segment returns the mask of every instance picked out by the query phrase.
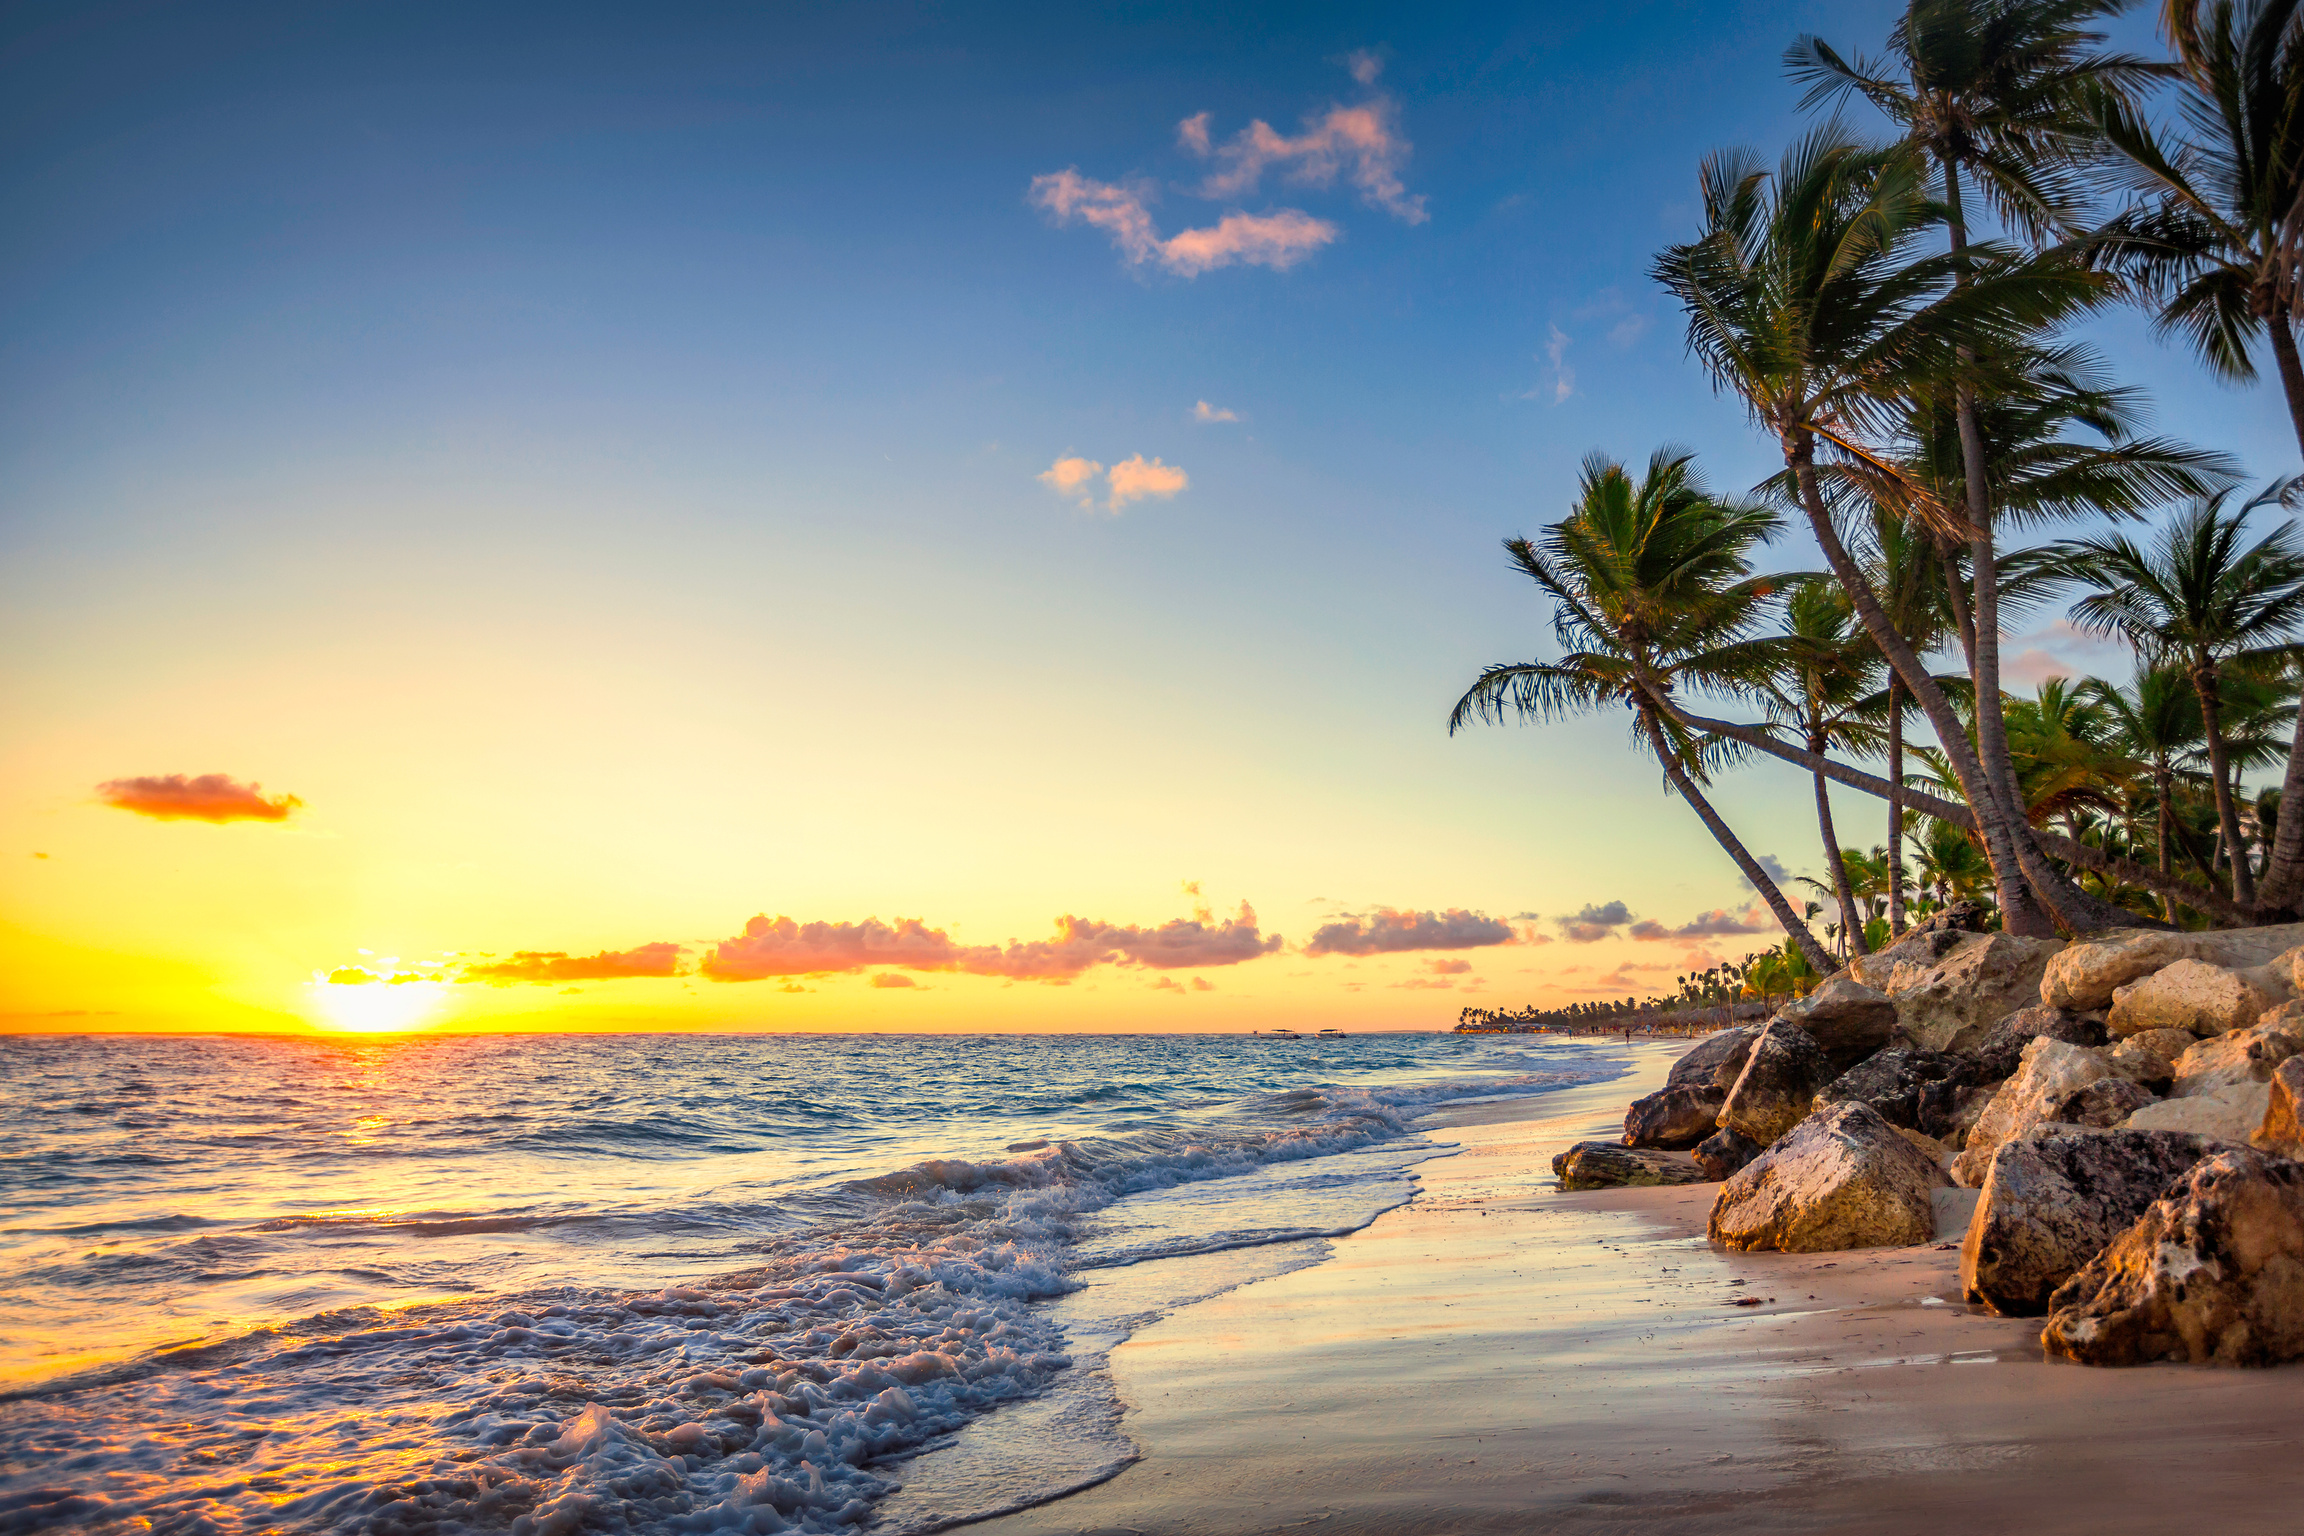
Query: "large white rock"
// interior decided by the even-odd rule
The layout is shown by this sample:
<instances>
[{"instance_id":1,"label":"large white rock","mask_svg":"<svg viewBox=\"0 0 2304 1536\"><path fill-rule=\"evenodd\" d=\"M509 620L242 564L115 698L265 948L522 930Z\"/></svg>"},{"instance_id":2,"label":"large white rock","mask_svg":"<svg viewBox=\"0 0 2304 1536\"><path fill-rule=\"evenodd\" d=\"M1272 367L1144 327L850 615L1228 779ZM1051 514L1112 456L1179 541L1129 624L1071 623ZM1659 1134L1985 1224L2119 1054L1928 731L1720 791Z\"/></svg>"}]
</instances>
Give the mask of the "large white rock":
<instances>
[{"instance_id":1,"label":"large white rock","mask_svg":"<svg viewBox=\"0 0 2304 1536\"><path fill-rule=\"evenodd\" d=\"M2247 1082L2192 1097L2166 1099L2137 1109L2122 1125L2127 1129L2183 1131L2242 1146L2249 1145L2253 1135L2263 1126L2273 1090L2270 1082Z\"/></svg>"},{"instance_id":2,"label":"large white rock","mask_svg":"<svg viewBox=\"0 0 2304 1536\"><path fill-rule=\"evenodd\" d=\"M2255 928L2186 933L2133 929L2108 931L2067 947L2049 962L2041 983L2041 999L2046 1005L2084 1011L2103 1008L2112 1002L2115 990L2184 958L2240 970L2283 959L2293 989L2296 951L2304 947L2304 923Z\"/></svg>"},{"instance_id":3,"label":"large white rock","mask_svg":"<svg viewBox=\"0 0 2304 1536\"><path fill-rule=\"evenodd\" d=\"M2198 1097L2240 1084L2269 1082L2280 1062L2304 1052L2304 1037L2274 1024L2261 1023L2197 1041L2176 1061L2169 1098Z\"/></svg>"},{"instance_id":4,"label":"large white rock","mask_svg":"<svg viewBox=\"0 0 2304 1536\"><path fill-rule=\"evenodd\" d=\"M2077 1090L2112 1074L2105 1052L2037 1036L2025 1049L2018 1070L2002 1086L1966 1138L1953 1170L1956 1181L1966 1187L1980 1187L1998 1147L2034 1126L2053 1122L2057 1108Z\"/></svg>"},{"instance_id":5,"label":"large white rock","mask_svg":"<svg viewBox=\"0 0 2304 1536\"><path fill-rule=\"evenodd\" d=\"M2106 1026L2116 1039L2151 1029L2182 1029L2201 1035L2219 1034L2254 1024L2259 1016L2283 1001L2284 986L2263 970L2236 970L2187 957L2115 990Z\"/></svg>"},{"instance_id":6,"label":"large white rock","mask_svg":"<svg viewBox=\"0 0 2304 1536\"><path fill-rule=\"evenodd\" d=\"M1863 1101L1842 1101L1805 1119L1767 1152L1724 1182L1710 1215L1709 1235L1729 1248L1811 1252L1875 1246L1908 1246L1931 1241L1936 1230L1932 1192L1944 1183L1943 1174L1923 1152Z\"/></svg>"},{"instance_id":7,"label":"large white rock","mask_svg":"<svg viewBox=\"0 0 2304 1536\"><path fill-rule=\"evenodd\" d=\"M2044 969L2060 948L2054 940L2021 938L1998 932L1983 934L1938 934L1922 936L1927 947L1914 947L1909 958L1900 958L1888 975L1885 990L1895 1005L1897 1026L1912 1044L1935 1051L1957 1051L1979 1042L2007 1015L2032 1004L2040 992Z\"/></svg>"}]
</instances>

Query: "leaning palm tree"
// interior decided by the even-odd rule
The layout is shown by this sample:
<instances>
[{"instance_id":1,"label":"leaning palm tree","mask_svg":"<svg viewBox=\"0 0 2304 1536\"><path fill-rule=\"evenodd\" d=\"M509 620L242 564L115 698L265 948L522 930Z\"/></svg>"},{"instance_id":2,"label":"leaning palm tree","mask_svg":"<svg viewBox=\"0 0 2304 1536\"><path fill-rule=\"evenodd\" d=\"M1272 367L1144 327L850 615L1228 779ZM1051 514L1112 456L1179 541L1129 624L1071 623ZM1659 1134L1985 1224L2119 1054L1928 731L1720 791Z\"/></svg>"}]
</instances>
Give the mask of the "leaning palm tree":
<instances>
[{"instance_id":1,"label":"leaning palm tree","mask_svg":"<svg viewBox=\"0 0 2304 1536\"><path fill-rule=\"evenodd\" d=\"M1636 739L1655 755L1671 788L1687 802L1775 914L1791 941L1821 971L1834 968L1826 952L1771 878L1704 796L1707 745L1672 719L1661 703L1675 687L1742 689L1769 663L1749 641L1769 603L1776 579L1753 575L1751 554L1781 531L1781 519L1773 511L1720 498L1699 481L1689 452L1668 447L1656 451L1638 482L1619 464L1595 453L1584 461L1577 503L1569 517L1547 528L1537 540L1512 539L1504 545L1515 566L1551 600L1559 659L1487 666L1451 712L1450 734L1474 721L1545 721L1611 707L1630 707Z\"/></svg>"},{"instance_id":2,"label":"leaning palm tree","mask_svg":"<svg viewBox=\"0 0 2304 1536\"><path fill-rule=\"evenodd\" d=\"M2222 842L2230 856L2232 897L2245 907L2255 902L2254 882L2244 850L2222 721L2222 670L2271 664L2292 650L2291 635L2304 619L2304 542L2287 523L2248 544L2244 528L2251 513L2269 502L2279 502L2295 482L2282 482L2234 510L2226 511L2226 494L2195 501L2171 520L2149 551L2118 534L2058 544L2052 556L2094 589L2072 608L2072 621L2082 629L2126 639L2140 654L2184 665L2199 701Z\"/></svg>"},{"instance_id":3,"label":"leaning palm tree","mask_svg":"<svg viewBox=\"0 0 2304 1536\"><path fill-rule=\"evenodd\" d=\"M1921 707L1946 751L1985 844L2009 931L2043 938L2054 931L2044 900L2075 929L2091 930L2133 919L2087 894L2046 860L1969 742L1947 697L1907 638L1899 633L1836 528L1817 469L1821 457L1888 467L1876 444L1890 433L1902 401L1949 378L1976 377L1972 356L2011 357L2049 325L2094 302L2102 290L2065 262L2015 259L1994 246L1970 245L1961 260L1914 253L1933 212L1908 151L1868 148L1831 123L1799 140L1773 176L1744 153L1719 154L1706 161L1702 180L1707 227L1696 241L1666 250L1654 270L1687 312L1689 346L1781 445L1797 503L1865 628Z\"/></svg>"}]
</instances>

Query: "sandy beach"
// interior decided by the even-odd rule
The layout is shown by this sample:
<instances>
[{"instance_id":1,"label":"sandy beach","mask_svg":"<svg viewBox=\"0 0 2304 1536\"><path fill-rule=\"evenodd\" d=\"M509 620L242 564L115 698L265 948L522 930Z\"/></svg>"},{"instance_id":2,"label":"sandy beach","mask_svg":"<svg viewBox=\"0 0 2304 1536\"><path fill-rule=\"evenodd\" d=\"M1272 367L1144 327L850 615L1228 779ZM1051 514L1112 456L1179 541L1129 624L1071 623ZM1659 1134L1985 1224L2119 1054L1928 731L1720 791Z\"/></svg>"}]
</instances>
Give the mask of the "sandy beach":
<instances>
[{"instance_id":1,"label":"sandy beach","mask_svg":"<svg viewBox=\"0 0 2304 1536\"><path fill-rule=\"evenodd\" d=\"M1657 1085L1682 1044L1639 1046L1636 1076L1535 1101L1462 1107L1426 1122L1461 1151L1422 1165L1423 1194L1335 1245L1328 1261L1181 1310L1114 1350L1110 1366L1142 1459L1097 1489L976 1527L990 1536L1070 1536L1074 1533L1625 1531L1629 1532L2295 1530L2304 1475L2298 1368L2245 1372L2161 1366L2117 1372L2041 1362L2037 1320L1997 1319L1959 1302L1956 1205L1931 1248L1796 1255L1719 1253L1703 1237L1715 1185L1562 1194L1550 1175L1550 1156L1572 1141L1614 1134L1626 1100Z\"/></svg>"}]
</instances>

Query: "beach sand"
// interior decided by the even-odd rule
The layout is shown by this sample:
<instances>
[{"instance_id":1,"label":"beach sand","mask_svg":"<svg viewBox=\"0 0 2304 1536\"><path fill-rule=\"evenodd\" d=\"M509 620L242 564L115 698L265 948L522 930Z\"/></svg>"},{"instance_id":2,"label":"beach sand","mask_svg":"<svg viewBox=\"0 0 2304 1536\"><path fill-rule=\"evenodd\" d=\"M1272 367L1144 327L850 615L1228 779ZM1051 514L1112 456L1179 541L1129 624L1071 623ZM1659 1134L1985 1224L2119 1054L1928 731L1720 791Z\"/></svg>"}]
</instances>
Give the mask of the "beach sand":
<instances>
[{"instance_id":1,"label":"beach sand","mask_svg":"<svg viewBox=\"0 0 2304 1536\"><path fill-rule=\"evenodd\" d=\"M1114 1350L1111 1367L1141 1459L1104 1485L970 1529L988 1536L1070 1536L1074 1533L1791 1532L2304 1532L2304 1368L2241 1372L2162 1366L2115 1372L2041 1362L2037 1320L1999 1320L1961 1304L1952 1226L1937 1247L1797 1256L1716 1252L1703 1237L1714 1185L1565 1194L1555 1188L1549 1158L1571 1141L1619 1134L1623 1103L1660 1082L1680 1044L1635 1047L1636 1077L1539 1101L1466 1107L1428 1125L1462 1152L1424 1164L1421 1196L1335 1244L1329 1260L1180 1310Z\"/></svg>"}]
</instances>

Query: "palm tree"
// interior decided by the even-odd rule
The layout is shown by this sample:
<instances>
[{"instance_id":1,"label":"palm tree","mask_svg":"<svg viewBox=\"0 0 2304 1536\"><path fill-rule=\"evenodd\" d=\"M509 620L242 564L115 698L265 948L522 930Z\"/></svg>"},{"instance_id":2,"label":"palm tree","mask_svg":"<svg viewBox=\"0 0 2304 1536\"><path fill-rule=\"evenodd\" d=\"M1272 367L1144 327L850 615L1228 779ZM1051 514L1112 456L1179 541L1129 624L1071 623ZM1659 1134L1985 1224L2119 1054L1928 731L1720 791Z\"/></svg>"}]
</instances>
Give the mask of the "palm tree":
<instances>
[{"instance_id":1,"label":"palm tree","mask_svg":"<svg viewBox=\"0 0 2304 1536\"><path fill-rule=\"evenodd\" d=\"M2156 864L2163 875L2171 874L2175 831L2174 790L2180 767L2205 742L2198 696L2182 668L2165 665L2140 669L2129 689L2123 690L2101 679L2090 679L2082 687L2105 712L2121 749L2144 763L2150 772L2155 804ZM2174 897L2162 893L2163 915L2173 923L2176 917Z\"/></svg>"},{"instance_id":2,"label":"palm tree","mask_svg":"<svg viewBox=\"0 0 2304 1536\"><path fill-rule=\"evenodd\" d=\"M1974 372L1961 353L2008 357L2046 325L2093 301L2098 291L2065 263L2014 260L1995 247L1969 245L1960 258L1911 254L1932 213L1909 152L1867 148L1830 123L1796 142L1773 176L1742 152L1709 158L1701 176L1707 225L1697 241L1666 249L1654 271L1688 315L1688 343L1722 385L1742 396L1755 420L1779 440L1798 505L1862 623L1919 704L1946 750L1986 845L2010 931L2043 938L2054 930L2035 893L2076 929L2091 930L2133 919L2080 889L2044 859L1987 774L1947 698L1909 641L1898 632L1835 527L1817 471L1819 456L1889 467L1872 442L1888 433L1903 402L1932 383Z\"/></svg>"},{"instance_id":3,"label":"palm tree","mask_svg":"<svg viewBox=\"0 0 2304 1536\"><path fill-rule=\"evenodd\" d=\"M1793 582L1784 602L1785 629L1769 643L1777 664L1751 691L1774 726L1797 732L1818 759L1835 747L1869 756L1884 743L1886 704L1874 687L1883 668L1878 652L1859 628L1844 595L1823 579L1811 578ZM1864 954L1863 924L1835 828L1825 772L1819 767L1811 770L1819 829L1848 948L1851 954Z\"/></svg>"},{"instance_id":4,"label":"palm tree","mask_svg":"<svg viewBox=\"0 0 2304 1536\"><path fill-rule=\"evenodd\" d=\"M2228 666L2262 666L2289 653L2289 636L2304 617L2304 543L2287 523L2244 546L2244 525L2253 510L2280 499L2295 483L2287 481L2228 513L2225 494L2197 500L2171 520L2149 552L2120 534L2061 543L2053 556L2095 589L2073 606L2072 621L2081 628L2124 638L2142 655L2184 665L2200 705L2223 845L2231 857L2232 895L2243 907L2255 903L2254 883L2241 834L2222 723L2222 670Z\"/></svg>"},{"instance_id":5,"label":"palm tree","mask_svg":"<svg viewBox=\"0 0 2304 1536\"><path fill-rule=\"evenodd\" d=\"M1787 70L1810 86L1804 108L1853 93L1866 98L1898 127L1902 141L1941 175L1945 225L1958 283L1970 280L1964 186L1970 182L2002 221L2039 241L2075 226L2086 197L2074 168L2099 153L2096 100L2124 101L2161 70L2135 56L2098 52L2105 35L2088 27L2125 9L2126 0L1913 0L1888 40L1890 59L1846 61L1818 37L1801 37L1786 53ZM1978 704L1980 760L2005 801L2016 804L2015 776L2001 724L1997 561L1986 447L1973 380L1956 380L1954 418L1963 470L1959 528L1969 545L1973 592L1973 639L1968 656Z\"/></svg>"},{"instance_id":6,"label":"palm tree","mask_svg":"<svg viewBox=\"0 0 2304 1536\"><path fill-rule=\"evenodd\" d=\"M1751 554L1781 531L1781 519L1769 509L1718 498L1697 477L1690 452L1663 447L1636 483L1622 465L1595 453L1584 461L1576 508L1537 540L1513 539L1504 545L1516 567L1550 597L1560 659L1487 666L1450 714L1451 735L1472 721L1547 720L1608 707L1629 707L1636 737L1656 756L1672 789L1689 803L1814 966L1829 971L1831 960L1770 877L1702 794L1705 747L1659 705L1675 686L1742 688L1769 663L1747 640L1768 606L1775 579L1752 575Z\"/></svg>"}]
</instances>

